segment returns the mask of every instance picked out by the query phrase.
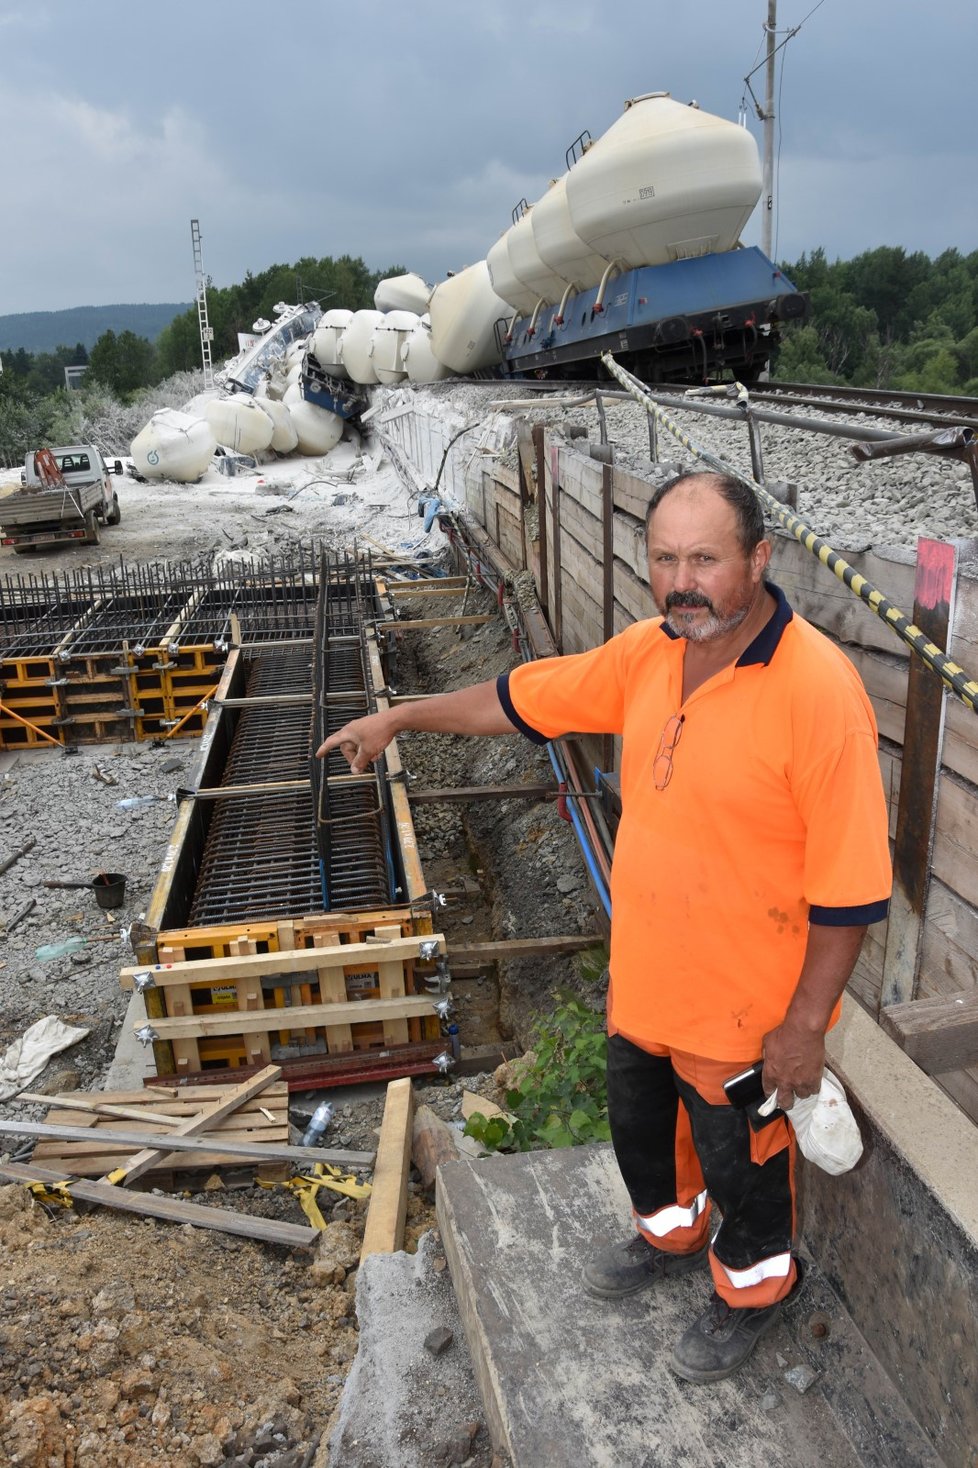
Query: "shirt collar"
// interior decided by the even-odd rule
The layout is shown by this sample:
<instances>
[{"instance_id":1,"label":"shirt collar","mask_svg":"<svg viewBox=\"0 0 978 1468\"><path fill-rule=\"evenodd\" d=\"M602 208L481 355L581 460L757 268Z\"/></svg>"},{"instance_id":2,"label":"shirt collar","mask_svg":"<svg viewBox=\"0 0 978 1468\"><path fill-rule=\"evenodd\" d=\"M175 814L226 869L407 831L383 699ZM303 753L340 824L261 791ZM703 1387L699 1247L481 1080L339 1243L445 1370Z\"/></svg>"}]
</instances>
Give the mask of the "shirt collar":
<instances>
[{"instance_id":1,"label":"shirt collar","mask_svg":"<svg viewBox=\"0 0 978 1468\"><path fill-rule=\"evenodd\" d=\"M775 583L765 580L764 585L776 603L773 615L737 660L736 666L770 663L785 629L793 616L793 612L783 592ZM685 640L663 619L660 625L662 631L672 640Z\"/></svg>"}]
</instances>

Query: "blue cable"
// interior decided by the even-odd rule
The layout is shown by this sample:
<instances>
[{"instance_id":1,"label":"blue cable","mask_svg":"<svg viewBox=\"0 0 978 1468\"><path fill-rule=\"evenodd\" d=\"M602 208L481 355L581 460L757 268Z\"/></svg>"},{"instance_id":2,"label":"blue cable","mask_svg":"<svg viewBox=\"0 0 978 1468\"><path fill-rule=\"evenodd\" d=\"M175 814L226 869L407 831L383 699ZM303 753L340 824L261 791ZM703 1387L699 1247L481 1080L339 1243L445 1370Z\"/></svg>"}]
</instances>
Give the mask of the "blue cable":
<instances>
[{"instance_id":1,"label":"blue cable","mask_svg":"<svg viewBox=\"0 0 978 1468\"><path fill-rule=\"evenodd\" d=\"M568 805L571 821L588 868L594 882L601 903L608 917L611 918L611 901L601 873L598 868L594 854L575 803L571 801ZM547 749L558 783L566 783L552 743L547 743Z\"/></svg>"}]
</instances>

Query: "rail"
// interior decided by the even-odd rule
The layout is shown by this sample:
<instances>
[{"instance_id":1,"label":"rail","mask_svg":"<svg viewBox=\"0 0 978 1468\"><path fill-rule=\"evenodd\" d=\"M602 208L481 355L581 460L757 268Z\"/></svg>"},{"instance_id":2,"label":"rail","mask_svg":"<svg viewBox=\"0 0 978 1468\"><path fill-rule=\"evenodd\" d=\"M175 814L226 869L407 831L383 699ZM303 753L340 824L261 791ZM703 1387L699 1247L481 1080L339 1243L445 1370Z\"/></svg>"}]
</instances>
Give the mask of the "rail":
<instances>
[{"instance_id":1,"label":"rail","mask_svg":"<svg viewBox=\"0 0 978 1468\"><path fill-rule=\"evenodd\" d=\"M629 394L694 456L718 472L732 475L753 490L773 519L796 538L800 544L829 569L913 650L955 696L974 712L978 713L978 684L939 648L894 604L803 521L759 484L717 458L683 431L656 402L644 384L620 366L610 352L602 355L602 362Z\"/></svg>"}]
</instances>

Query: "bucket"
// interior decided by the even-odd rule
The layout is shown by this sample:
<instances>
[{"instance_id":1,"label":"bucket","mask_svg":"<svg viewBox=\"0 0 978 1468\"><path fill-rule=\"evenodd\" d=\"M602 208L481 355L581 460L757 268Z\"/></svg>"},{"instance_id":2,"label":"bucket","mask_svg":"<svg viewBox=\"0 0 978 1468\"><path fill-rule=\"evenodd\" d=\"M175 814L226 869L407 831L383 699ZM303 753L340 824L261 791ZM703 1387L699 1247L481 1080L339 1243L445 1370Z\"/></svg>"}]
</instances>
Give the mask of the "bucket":
<instances>
[{"instance_id":1,"label":"bucket","mask_svg":"<svg viewBox=\"0 0 978 1468\"><path fill-rule=\"evenodd\" d=\"M125 896L126 878L124 874L105 872L100 872L94 878L92 884L98 906L103 909L117 909L123 905Z\"/></svg>"}]
</instances>

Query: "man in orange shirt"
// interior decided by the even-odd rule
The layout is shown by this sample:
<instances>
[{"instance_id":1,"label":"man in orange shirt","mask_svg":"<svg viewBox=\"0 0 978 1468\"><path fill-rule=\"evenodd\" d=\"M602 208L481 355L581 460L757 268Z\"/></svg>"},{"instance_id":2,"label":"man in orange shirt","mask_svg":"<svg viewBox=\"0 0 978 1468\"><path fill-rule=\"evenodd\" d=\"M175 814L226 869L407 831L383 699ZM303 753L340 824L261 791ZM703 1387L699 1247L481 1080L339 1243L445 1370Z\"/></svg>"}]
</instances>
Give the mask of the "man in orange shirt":
<instances>
[{"instance_id":1,"label":"man in orange shirt","mask_svg":"<svg viewBox=\"0 0 978 1468\"><path fill-rule=\"evenodd\" d=\"M518 729L540 743L571 731L622 734L622 811L613 867L608 1060L609 1116L616 1156L632 1202L635 1230L628 1240L588 1261L583 1278L590 1292L613 1300L709 1261L715 1292L710 1306L677 1343L671 1363L677 1374L696 1382L719 1380L743 1364L800 1280L794 1254L794 1137L782 1112L769 1119L728 1104L722 1081L762 1057L764 1093L777 1091L781 1107L819 1090L825 1040L869 923L885 917L890 882L886 808L876 755L876 729L870 704L850 663L829 641L792 612L779 589L763 577L771 555L757 498L736 480L712 474L680 476L654 493L647 520L650 586L662 617L637 623L593 652L524 664L507 677L356 720L325 740L319 754L340 748L354 771L362 771L401 729L493 735ZM710 1198L723 1216L710 1243Z\"/></svg>"}]
</instances>

